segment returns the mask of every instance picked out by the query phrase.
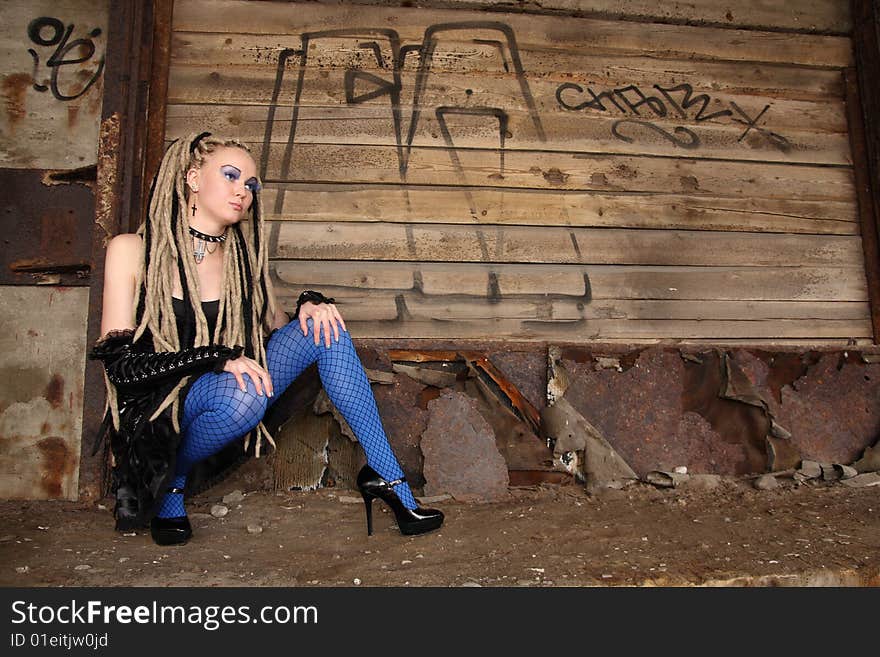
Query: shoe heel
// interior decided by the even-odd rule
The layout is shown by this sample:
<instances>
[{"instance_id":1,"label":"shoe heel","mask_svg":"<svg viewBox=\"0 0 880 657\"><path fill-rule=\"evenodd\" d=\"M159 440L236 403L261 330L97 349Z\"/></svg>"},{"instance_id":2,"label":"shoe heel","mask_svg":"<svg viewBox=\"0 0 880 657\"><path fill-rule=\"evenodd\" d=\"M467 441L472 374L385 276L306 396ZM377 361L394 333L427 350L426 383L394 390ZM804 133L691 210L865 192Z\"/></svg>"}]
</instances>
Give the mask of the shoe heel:
<instances>
[{"instance_id":1,"label":"shoe heel","mask_svg":"<svg viewBox=\"0 0 880 657\"><path fill-rule=\"evenodd\" d=\"M373 535L372 522L372 505L373 497L362 491L361 493L364 501L365 507L367 525L368 535L369 536Z\"/></svg>"}]
</instances>

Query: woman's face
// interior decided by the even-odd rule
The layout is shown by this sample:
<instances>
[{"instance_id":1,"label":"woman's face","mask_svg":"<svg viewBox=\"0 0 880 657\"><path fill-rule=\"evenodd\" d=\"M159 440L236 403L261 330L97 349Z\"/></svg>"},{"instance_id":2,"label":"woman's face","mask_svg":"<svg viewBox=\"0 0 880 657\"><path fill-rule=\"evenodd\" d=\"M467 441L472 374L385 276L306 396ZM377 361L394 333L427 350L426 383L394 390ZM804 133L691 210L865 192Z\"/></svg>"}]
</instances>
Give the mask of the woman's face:
<instances>
[{"instance_id":1,"label":"woman's face","mask_svg":"<svg viewBox=\"0 0 880 657\"><path fill-rule=\"evenodd\" d=\"M190 169L187 174L187 182L191 189L197 192L197 201L191 193L190 201L198 206L199 219L216 221L223 225L230 225L238 222L245 217L253 201L254 192L260 188L255 162L247 151L236 147L221 147L206 157L200 169Z\"/></svg>"}]
</instances>

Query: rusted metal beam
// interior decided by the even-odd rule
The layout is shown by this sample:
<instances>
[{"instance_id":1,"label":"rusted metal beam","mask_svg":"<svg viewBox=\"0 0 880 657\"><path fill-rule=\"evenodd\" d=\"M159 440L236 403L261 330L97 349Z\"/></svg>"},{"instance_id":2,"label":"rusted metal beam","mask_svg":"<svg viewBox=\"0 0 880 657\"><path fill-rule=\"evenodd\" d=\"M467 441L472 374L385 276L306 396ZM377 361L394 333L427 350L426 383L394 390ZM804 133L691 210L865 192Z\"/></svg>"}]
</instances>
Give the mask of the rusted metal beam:
<instances>
[{"instance_id":1,"label":"rusted metal beam","mask_svg":"<svg viewBox=\"0 0 880 657\"><path fill-rule=\"evenodd\" d=\"M874 338L875 343L880 342L880 281L878 236L880 232L880 119L880 87L876 84L880 76L880 2L876 0L852 0L853 32L852 38L856 68L854 72L850 69L845 72L847 96L847 109L855 180L856 184Z\"/></svg>"},{"instance_id":2,"label":"rusted metal beam","mask_svg":"<svg viewBox=\"0 0 880 657\"><path fill-rule=\"evenodd\" d=\"M134 182L142 179L144 143L147 136L144 128L149 88L141 73L145 65L143 59L149 56L149 50L142 47L144 43L152 44L153 2L110 3L102 112L99 136L97 178L95 186L95 222L91 246L92 276L90 292L87 346L93 345L99 336L103 290L104 256L107 241L118 233L129 231L137 225L142 187ZM104 450L92 456L92 446L104 413L104 394L103 377L99 364L89 361L86 366L82 445L79 482L80 498L97 499L107 492L107 459Z\"/></svg>"},{"instance_id":3,"label":"rusted metal beam","mask_svg":"<svg viewBox=\"0 0 880 657\"><path fill-rule=\"evenodd\" d=\"M142 197L140 218L146 215L149 192L149 186L159 167L164 150L168 81L170 65L173 7L173 0L153 0L153 23L150 64L149 71L142 71L149 78L149 102L147 110L147 120L143 123L146 127L144 176L141 183Z\"/></svg>"}]
</instances>

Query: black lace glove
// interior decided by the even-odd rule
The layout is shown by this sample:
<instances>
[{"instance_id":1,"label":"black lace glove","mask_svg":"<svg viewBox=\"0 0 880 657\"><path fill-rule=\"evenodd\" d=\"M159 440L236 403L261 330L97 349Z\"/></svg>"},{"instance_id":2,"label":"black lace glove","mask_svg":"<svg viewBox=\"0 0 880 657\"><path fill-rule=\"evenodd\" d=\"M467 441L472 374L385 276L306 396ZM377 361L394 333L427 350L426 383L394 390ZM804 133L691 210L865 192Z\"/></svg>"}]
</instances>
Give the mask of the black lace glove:
<instances>
[{"instance_id":1,"label":"black lace glove","mask_svg":"<svg viewBox=\"0 0 880 657\"><path fill-rule=\"evenodd\" d=\"M302 305L307 302L311 302L315 304L331 304L335 303L335 299L326 297L319 292L311 290L306 290L301 293L298 299L295 312L293 315L293 319L297 319Z\"/></svg>"},{"instance_id":2,"label":"black lace glove","mask_svg":"<svg viewBox=\"0 0 880 657\"><path fill-rule=\"evenodd\" d=\"M197 373L201 374L210 371L221 372L228 360L238 358L244 349L240 346L232 347L213 345L185 349L177 352L165 352L137 351L132 342L133 331L122 331L109 334L100 340L89 354L88 358L103 361L109 380L122 392L134 392L153 387L156 383Z\"/></svg>"}]
</instances>

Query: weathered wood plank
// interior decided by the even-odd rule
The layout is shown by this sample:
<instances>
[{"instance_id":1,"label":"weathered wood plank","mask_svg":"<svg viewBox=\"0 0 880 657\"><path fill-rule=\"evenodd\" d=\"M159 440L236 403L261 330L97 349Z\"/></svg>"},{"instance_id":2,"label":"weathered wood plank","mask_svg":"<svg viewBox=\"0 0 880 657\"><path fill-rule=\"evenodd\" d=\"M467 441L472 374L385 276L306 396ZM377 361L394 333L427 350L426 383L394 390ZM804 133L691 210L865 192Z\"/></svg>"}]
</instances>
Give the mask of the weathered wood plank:
<instances>
[{"instance_id":1,"label":"weathered wood plank","mask_svg":"<svg viewBox=\"0 0 880 657\"><path fill-rule=\"evenodd\" d=\"M703 137L704 128L733 133L735 142L745 130L744 117L734 111L732 102L752 119L760 114L759 128L783 135L805 132L839 134L847 132L844 102L836 98L817 101L789 100L750 95L714 95L703 115L726 111L728 115L705 121L695 119L702 112L700 103L680 114L679 108L686 94L681 90L670 94L670 100L648 89L658 99L656 112L644 105L632 111L618 95L616 103L604 100L605 110L587 109L572 111L561 106L555 96L557 86L533 85L534 99L545 137L539 137L527 104L508 90L486 88L507 86L510 82L488 85L476 80L457 80L421 97L417 128L412 137L413 145L437 145L443 134L435 112L438 107L470 108L490 107L502 110L510 133L505 141L512 148L534 147L564 137L596 140L611 134L610 126L622 119L648 120L669 130L682 124ZM181 132L173 123L207 125L225 132L235 132L240 139L250 142L263 142L271 97L264 100L242 92L226 73L220 80L225 87L219 90L215 82L207 82L204 71L175 69L170 125L172 134ZM387 95L348 105L341 76L336 86L333 80L322 79L323 90L319 94L305 93L300 97L296 128L297 140L314 143L339 143L343 134L346 142L386 144L394 142L392 106ZM497 147L499 119L495 116L472 116L449 114L443 118L457 144L460 139L481 139ZM278 104L273 116L271 142L287 143L291 129L292 103ZM580 91L565 91L561 98L571 108L589 99L587 86ZM414 112L410 99L401 99L402 132L405 137ZM622 94L635 103L639 100L636 94Z\"/></svg>"},{"instance_id":2,"label":"weathered wood plank","mask_svg":"<svg viewBox=\"0 0 880 657\"><path fill-rule=\"evenodd\" d=\"M469 295L476 298L505 297L512 295L566 295L596 300L610 299L740 301L788 301L867 302L867 292L864 273L857 268L781 267L677 267L594 265L524 265L467 263L463 264L336 261L296 261L274 260L271 266L280 288L287 287L298 295L302 289L329 289L342 300L351 290L417 291L428 296L453 295Z\"/></svg>"},{"instance_id":3,"label":"weathered wood plank","mask_svg":"<svg viewBox=\"0 0 880 657\"><path fill-rule=\"evenodd\" d=\"M643 300L609 299L588 301L549 293L542 295L514 295L491 299L461 295L429 296L413 291L357 290L324 286L325 293L332 293L345 317L361 321L386 320L488 320L499 319L571 321L580 319L597 320L708 320L749 321L782 319L787 320L864 322L869 319L867 302L747 301ZM292 285L278 288L279 298L284 306L294 304L301 288Z\"/></svg>"},{"instance_id":4,"label":"weathered wood plank","mask_svg":"<svg viewBox=\"0 0 880 657\"><path fill-rule=\"evenodd\" d=\"M542 80L546 83L570 82L601 85L603 89L635 84L648 91L654 84L667 85L688 83L701 92L754 95L805 100L825 100L844 96L839 70L814 69L783 64L666 59L655 56L610 56L589 50L571 51L521 47L519 52L525 76L530 85ZM222 74L234 69L241 78L255 77L266 79L266 70L271 72L269 88L274 89L276 71L281 53L302 48L300 35L215 34L177 31L173 36L174 68L208 67ZM383 61L357 45L367 39L352 38L315 40L315 47L322 55L309 57L306 68L319 74L341 75L341 71L355 69L390 78L394 54L388 41L375 42ZM470 42L458 51L437 50L431 60L430 79L445 80L452 74L464 75L472 80L516 78L516 74L497 47ZM286 54L284 84L278 102L292 104L292 89L300 68L302 57ZM404 81L419 69L420 60L417 52L408 53L399 66ZM413 88L404 82L403 91ZM412 98L404 92L403 99Z\"/></svg>"},{"instance_id":5,"label":"weathered wood plank","mask_svg":"<svg viewBox=\"0 0 880 657\"><path fill-rule=\"evenodd\" d=\"M588 49L629 54L652 52L661 56L748 61L784 62L805 65L843 67L850 64L852 56L849 38L793 34L772 32L587 19L445 10L348 6L343 12L337 6L291 3L264 3L257 9L252 3L243 1L180 0L175 3L174 23L177 30L199 32L272 34L285 35L340 29L394 29L404 43L420 43L427 27L468 21L500 23L509 27L521 46L539 45L568 50ZM451 43L471 43L474 38L500 38L498 30L470 26L463 30L435 32L435 36L441 46Z\"/></svg>"},{"instance_id":6,"label":"weathered wood plank","mask_svg":"<svg viewBox=\"0 0 880 657\"><path fill-rule=\"evenodd\" d=\"M543 11L576 12L580 15L590 15L624 17L629 19L681 21L690 24L716 24L734 27L752 27L824 32L846 34L853 28L849 4L841 0L799 0L795 3L777 2L767 2L763 0L742 0L734 5L713 0L689 0L685 2L658 2L654 0L542 0L540 6ZM509 6L508 0L448 0L447 4L475 7L489 6L505 8Z\"/></svg>"},{"instance_id":7,"label":"weathered wood plank","mask_svg":"<svg viewBox=\"0 0 880 657\"><path fill-rule=\"evenodd\" d=\"M859 237L734 233L729 232L609 229L437 224L284 222L273 229L273 246L269 257L284 259L318 260L329 259L400 261L599 264L675 266L822 266L863 268L861 242Z\"/></svg>"},{"instance_id":8,"label":"weathered wood plank","mask_svg":"<svg viewBox=\"0 0 880 657\"><path fill-rule=\"evenodd\" d=\"M267 185L261 200L273 220L435 223L439 217L446 223L473 223L472 206L482 222L493 224L548 225L766 232L859 235L855 203L851 201L807 201L783 199L732 199L667 195L544 190L490 189L463 189L388 185L359 185L288 183ZM281 210L276 212L275 205L279 189L284 190Z\"/></svg>"},{"instance_id":9,"label":"weathered wood plank","mask_svg":"<svg viewBox=\"0 0 880 657\"><path fill-rule=\"evenodd\" d=\"M806 323L801 320L775 320L738 322L692 321L646 321L588 320L568 322L547 321L489 320L470 321L466 320L449 321L444 319L433 321L347 321L348 328L355 338L433 338L484 339L487 334L495 339L532 340L546 341L559 340L573 342L617 340L634 341L646 339L761 340L798 339L802 341L833 338L841 340L867 339L871 329L869 323L838 322L834 321Z\"/></svg>"},{"instance_id":10,"label":"weathered wood plank","mask_svg":"<svg viewBox=\"0 0 880 657\"><path fill-rule=\"evenodd\" d=\"M732 114L716 120L693 122L698 109L690 109L691 118L680 118L670 107L667 116L661 119L642 109L639 115L618 111L608 102L605 111L566 111L555 107L538 111L538 119L527 110L493 107L491 115L468 115L457 112L471 112L464 103L442 113L442 121L435 114L440 105L425 104L416 115L410 107L401 107L401 128L398 138L390 104L346 106L344 99L317 106L301 106L296 113L295 144L349 144L382 145L411 144L417 147L476 148L645 154L693 157L847 165L851 163L843 104L837 101L820 103L765 99L752 97L715 105ZM269 137L274 146L288 143L293 127L293 107L230 106L215 89L200 95L199 105L175 105L170 108L166 134L171 138L187 133L196 126L235 136L246 142L263 143L268 123L271 129ZM578 103L589 96L576 94L565 102ZM500 124L504 122L506 139L500 139ZM416 127L412 135L407 130L412 120ZM746 122L758 118L757 129ZM458 102L450 95L448 102L454 106Z\"/></svg>"},{"instance_id":11,"label":"weathered wood plank","mask_svg":"<svg viewBox=\"0 0 880 657\"><path fill-rule=\"evenodd\" d=\"M394 146L306 144L296 144L288 171L284 171L285 156L283 145L272 145L267 154L268 171L263 177L266 182L280 181L356 183L404 183L412 185L442 185L475 187L644 192L735 197L852 200L854 194L851 170L845 167L791 166L768 162L721 161L674 158L651 159L595 153L584 154L560 152L505 151L502 169L500 152L488 149L413 148L404 162ZM254 159L259 163L263 157L262 146L251 144Z\"/></svg>"}]
</instances>

